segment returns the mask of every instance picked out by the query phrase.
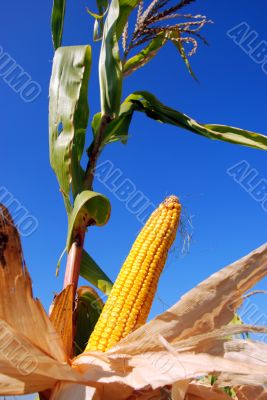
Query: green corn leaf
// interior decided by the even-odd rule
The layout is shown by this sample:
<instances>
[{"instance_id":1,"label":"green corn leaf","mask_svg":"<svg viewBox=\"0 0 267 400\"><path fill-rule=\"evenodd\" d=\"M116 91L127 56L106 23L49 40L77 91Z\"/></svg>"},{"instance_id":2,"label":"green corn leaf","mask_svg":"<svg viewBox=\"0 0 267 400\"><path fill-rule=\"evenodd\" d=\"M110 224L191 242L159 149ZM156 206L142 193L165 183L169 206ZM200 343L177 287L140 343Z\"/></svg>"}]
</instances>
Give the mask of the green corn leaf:
<instances>
[{"instance_id":1,"label":"green corn leaf","mask_svg":"<svg viewBox=\"0 0 267 400\"><path fill-rule=\"evenodd\" d=\"M122 33L130 15L134 8L138 5L139 1L140 0L119 0L119 6L120 10L119 17L117 21L116 31L118 40L121 37Z\"/></svg>"},{"instance_id":2,"label":"green corn leaf","mask_svg":"<svg viewBox=\"0 0 267 400\"><path fill-rule=\"evenodd\" d=\"M109 277L102 270L97 264L91 256L84 250L83 250L81 263L80 270L80 275L90 283L100 290L106 295L109 295L111 291L113 284Z\"/></svg>"},{"instance_id":3,"label":"green corn leaf","mask_svg":"<svg viewBox=\"0 0 267 400\"><path fill-rule=\"evenodd\" d=\"M257 133L234 127L222 125L206 124L201 124L192 118L161 103L155 96L150 93L142 91L143 92L135 92L126 99L123 104L131 103L132 110L143 112L149 117L163 123L167 123L190 131L196 134L206 137L210 139L223 141L246 146L263 150L267 150L267 136Z\"/></svg>"},{"instance_id":4,"label":"green corn leaf","mask_svg":"<svg viewBox=\"0 0 267 400\"><path fill-rule=\"evenodd\" d=\"M126 144L128 139L128 132L134 111L133 106L130 102L126 102L121 105L119 115L113 120L108 124L103 134L101 142L99 148L99 154L103 150L106 145L112 143L120 141L124 144ZM101 112L94 115L92 122L92 128L94 139L87 150L88 157L90 158L91 154L96 138L97 133L100 125L101 119Z\"/></svg>"},{"instance_id":5,"label":"green corn leaf","mask_svg":"<svg viewBox=\"0 0 267 400\"><path fill-rule=\"evenodd\" d=\"M220 135L224 138L219 140L224 140L233 143L237 143L242 145L256 148L260 149L267 150L267 136L254 132L249 131L239 128L229 126L214 124L205 124L205 129L212 132L216 132L216 134Z\"/></svg>"},{"instance_id":6,"label":"green corn leaf","mask_svg":"<svg viewBox=\"0 0 267 400\"><path fill-rule=\"evenodd\" d=\"M107 17L105 22L101 49L100 53L99 64L100 95L101 99L101 109L102 115L104 114L113 117L118 114L121 99L122 85L122 69L119 52L119 47L116 32L116 24L120 13L119 0L112 0L109 9Z\"/></svg>"},{"instance_id":7,"label":"green corn leaf","mask_svg":"<svg viewBox=\"0 0 267 400\"><path fill-rule=\"evenodd\" d=\"M52 75L50 85L49 120L49 130L50 162L53 169L56 174L68 213L72 210L69 193L72 187L73 198L82 190L84 172L80 165L80 161L83 152L85 140L85 135L88 123L89 111L87 96L91 62L91 50L90 46L73 46L69 47L62 47L57 50L54 57Z\"/></svg>"},{"instance_id":8,"label":"green corn leaf","mask_svg":"<svg viewBox=\"0 0 267 400\"><path fill-rule=\"evenodd\" d=\"M62 40L64 21L66 4L66 0L54 0L53 3L52 13L51 20L52 36L54 48L55 50L59 47L61 46Z\"/></svg>"},{"instance_id":9,"label":"green corn leaf","mask_svg":"<svg viewBox=\"0 0 267 400\"><path fill-rule=\"evenodd\" d=\"M69 251L74 239L79 232L85 228L90 225L94 225L101 226L106 224L109 218L110 214L110 204L108 199L104 196L98 193L89 190L85 190L77 195L75 199L73 209L69 215L68 227L67 246L67 250Z\"/></svg>"},{"instance_id":10,"label":"green corn leaf","mask_svg":"<svg viewBox=\"0 0 267 400\"><path fill-rule=\"evenodd\" d=\"M87 7L87 11L95 20L93 34L93 39L95 42L98 41L102 39L103 30L104 26L104 22L103 20L108 10L108 8L101 14L97 14L93 12L91 12ZM101 9L98 11L102 11L102 7Z\"/></svg>"},{"instance_id":11,"label":"green corn leaf","mask_svg":"<svg viewBox=\"0 0 267 400\"><path fill-rule=\"evenodd\" d=\"M181 41L179 40L171 40L174 39L179 39L179 33L177 32L170 32L169 34L169 38L178 50L186 66L188 71L193 78L198 82L198 80L192 69L190 64L186 53Z\"/></svg>"},{"instance_id":12,"label":"green corn leaf","mask_svg":"<svg viewBox=\"0 0 267 400\"><path fill-rule=\"evenodd\" d=\"M166 33L163 32L158 34L155 38L150 41L149 44L138 53L126 61L123 65L123 76L126 77L136 70L148 63L151 59L155 57L159 51L167 42L167 41L171 41L175 46L178 50L180 55L184 62L191 76L197 81L198 81L192 69L182 43L178 39L180 34L176 32L170 32Z\"/></svg>"},{"instance_id":13,"label":"green corn leaf","mask_svg":"<svg viewBox=\"0 0 267 400\"><path fill-rule=\"evenodd\" d=\"M100 94L101 100L101 112L112 117L112 118L118 114L120 106L122 87L122 66L119 54L119 50L118 41L122 34L123 30L131 12L138 4L139 0L111 0L107 16L104 27L102 43L99 62ZM94 34L98 37L97 33L98 25L95 25Z\"/></svg>"},{"instance_id":14,"label":"green corn leaf","mask_svg":"<svg viewBox=\"0 0 267 400\"><path fill-rule=\"evenodd\" d=\"M99 297L98 295L92 288L85 286L78 288L78 297L76 313L76 331L74 341L74 351L76 356L80 354L84 351L87 344L89 338L95 326L102 311L104 305L103 301Z\"/></svg>"},{"instance_id":15,"label":"green corn leaf","mask_svg":"<svg viewBox=\"0 0 267 400\"><path fill-rule=\"evenodd\" d=\"M104 26L104 18L107 12L108 12L108 8L109 4L108 5L108 0L98 0L96 1L98 10L98 14L91 12L87 7L87 12L92 16L95 18L93 37L93 41L98 41L102 39L103 32Z\"/></svg>"},{"instance_id":16,"label":"green corn leaf","mask_svg":"<svg viewBox=\"0 0 267 400\"><path fill-rule=\"evenodd\" d=\"M98 132L101 121L101 113L99 112L100 113L96 113L93 117L92 122L91 126L92 124L92 129L94 138L96 137Z\"/></svg>"},{"instance_id":17,"label":"green corn leaf","mask_svg":"<svg viewBox=\"0 0 267 400\"><path fill-rule=\"evenodd\" d=\"M127 60L123 66L123 75L124 77L128 76L133 72L147 63L154 57L155 57L159 50L163 47L166 42L167 41L164 32L162 35L162 33L158 35L153 39L152 39L150 43L136 55Z\"/></svg>"},{"instance_id":18,"label":"green corn leaf","mask_svg":"<svg viewBox=\"0 0 267 400\"><path fill-rule=\"evenodd\" d=\"M124 144L127 142L128 136L128 132L132 117L134 111L132 103L126 102L121 105L120 110L118 117L109 123L104 132L101 143L99 151L102 151L105 145L115 142L120 141ZM94 116L92 123L92 129L95 138L101 119L101 114L99 113ZM87 151L90 157L90 151L93 146L91 145Z\"/></svg>"},{"instance_id":19,"label":"green corn leaf","mask_svg":"<svg viewBox=\"0 0 267 400\"><path fill-rule=\"evenodd\" d=\"M92 16L94 18L98 20L104 19L103 18L107 12L109 10L107 9L105 10L103 14L98 14L91 11L90 10L89 8L85 9L87 10L88 14Z\"/></svg>"},{"instance_id":20,"label":"green corn leaf","mask_svg":"<svg viewBox=\"0 0 267 400\"><path fill-rule=\"evenodd\" d=\"M105 145L111 143L115 142L120 141L125 144L128 138L128 132L129 128L132 118L134 110L131 103L125 104L123 103L120 108L120 112L118 117L109 124L104 132L103 136L100 150L102 150Z\"/></svg>"}]
</instances>

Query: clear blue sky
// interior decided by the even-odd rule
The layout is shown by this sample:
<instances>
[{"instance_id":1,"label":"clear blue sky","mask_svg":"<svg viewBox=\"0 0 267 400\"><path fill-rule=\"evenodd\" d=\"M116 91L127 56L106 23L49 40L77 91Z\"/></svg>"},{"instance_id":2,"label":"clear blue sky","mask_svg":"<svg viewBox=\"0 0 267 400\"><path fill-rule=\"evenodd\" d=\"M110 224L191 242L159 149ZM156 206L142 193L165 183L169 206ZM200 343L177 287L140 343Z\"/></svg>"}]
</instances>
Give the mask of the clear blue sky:
<instances>
[{"instance_id":1,"label":"clear blue sky","mask_svg":"<svg viewBox=\"0 0 267 400\"><path fill-rule=\"evenodd\" d=\"M180 255L178 241L175 250L170 257L160 283L157 297L152 310L152 316L164 309L161 299L168 305L174 304L180 296L212 273L249 252L266 241L267 214L258 203L227 174L227 169L243 159L257 170L261 178L267 179L266 152L209 140L174 127L159 124L141 115L136 115L130 130L131 134L127 147L120 144L111 145L102 153L101 161L110 160L123 171L124 177L128 178L157 205L165 196L173 193L179 196L187 214L193 216L194 230L189 252L185 257ZM65 245L66 227L66 218L62 200L54 174L49 165L48 150L48 88L53 56L50 29L51 1L38 2L30 0L26 2L2 2L0 18L0 45L7 52L41 85L42 93L33 103L25 103L0 77L1 109L0 127L1 131L0 184L6 187L39 221L38 229L30 236L23 239L25 257L32 277L34 292L48 309L54 292L59 291L62 285L63 264L59 278L55 277L56 262ZM136 90L148 90L155 94L165 103L196 118L202 122L227 124L246 128L267 134L266 119L266 96L267 74L226 35L227 30L245 20L259 35L259 40L267 40L266 22L267 4L262 1L237 0L232 2L198 1L188 11L205 14L214 21L214 25L208 26L204 32L211 46L200 45L197 54L190 60L201 84L196 84L188 74L172 45L166 46L153 61L125 81L124 96ZM112 215L107 227L90 229L86 242L86 248L108 274L114 279L141 226L134 216L101 183L96 182L94 189L108 195L112 204ZM87 1L68 1L63 45L87 44L92 41L92 21L85 11L85 6L92 6ZM90 83L89 98L92 115L99 110L97 63L99 45L93 45L93 68ZM265 298L261 296L254 299L263 313L267 312ZM88 128L88 142L92 135ZM267 288L263 281L259 287Z\"/></svg>"}]
</instances>

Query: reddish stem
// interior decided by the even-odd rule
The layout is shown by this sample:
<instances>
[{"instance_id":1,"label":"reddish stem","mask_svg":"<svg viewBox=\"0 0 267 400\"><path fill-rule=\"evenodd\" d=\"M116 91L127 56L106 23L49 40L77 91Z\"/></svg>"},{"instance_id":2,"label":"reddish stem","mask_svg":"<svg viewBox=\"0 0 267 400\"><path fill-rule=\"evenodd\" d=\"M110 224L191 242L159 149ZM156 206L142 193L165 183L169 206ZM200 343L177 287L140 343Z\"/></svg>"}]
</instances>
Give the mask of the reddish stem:
<instances>
[{"instance_id":1,"label":"reddish stem","mask_svg":"<svg viewBox=\"0 0 267 400\"><path fill-rule=\"evenodd\" d=\"M74 241L68 254L67 262L64 281L64 288L66 288L69 284L73 284L74 288L74 293L76 293L80 271L80 267L82 256L84 242L85 234L85 229L78 234L77 235L75 241Z\"/></svg>"}]
</instances>

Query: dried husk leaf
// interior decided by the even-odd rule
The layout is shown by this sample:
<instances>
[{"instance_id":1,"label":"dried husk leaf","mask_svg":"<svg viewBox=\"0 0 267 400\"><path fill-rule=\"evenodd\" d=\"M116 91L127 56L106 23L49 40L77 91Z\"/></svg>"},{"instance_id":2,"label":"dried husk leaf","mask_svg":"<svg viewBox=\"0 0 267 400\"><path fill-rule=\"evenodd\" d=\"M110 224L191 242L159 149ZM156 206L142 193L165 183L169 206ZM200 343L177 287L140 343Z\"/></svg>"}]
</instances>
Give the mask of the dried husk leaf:
<instances>
[{"instance_id":1,"label":"dried husk leaf","mask_svg":"<svg viewBox=\"0 0 267 400\"><path fill-rule=\"evenodd\" d=\"M51 395L50 400L81 400L81 399L85 400L89 400L93 399L95 400L99 400L98 396L95 396L96 392L96 389L94 388L79 384L65 383L61 383L57 384Z\"/></svg>"},{"instance_id":2,"label":"dried husk leaf","mask_svg":"<svg viewBox=\"0 0 267 400\"><path fill-rule=\"evenodd\" d=\"M235 392L238 400L267 400L267 389L261 386L255 386L243 385L243 386L236 388Z\"/></svg>"},{"instance_id":3,"label":"dried husk leaf","mask_svg":"<svg viewBox=\"0 0 267 400\"><path fill-rule=\"evenodd\" d=\"M266 366L267 352L267 346L265 343L252 341L253 340L233 340L225 345L227 354L226 356L229 360L238 362L242 365L256 363L264 370ZM241 371L234 374L221 373L219 377L217 383L221 386L248 385L254 386L255 385L267 385L267 378L263 373L258 376L252 368L251 375L250 373L247 377L242 375Z\"/></svg>"},{"instance_id":4,"label":"dried husk leaf","mask_svg":"<svg viewBox=\"0 0 267 400\"><path fill-rule=\"evenodd\" d=\"M211 386L204 385L200 383L190 383L188 387L187 395L186 400L232 400L232 398L221 390Z\"/></svg>"},{"instance_id":5,"label":"dried husk leaf","mask_svg":"<svg viewBox=\"0 0 267 400\"><path fill-rule=\"evenodd\" d=\"M74 293L74 289L73 285L68 285L62 292L55 297L52 306L52 310L50 315L50 319L52 322L57 332L58 332L62 339L65 351L69 358L72 356L73 331L73 311Z\"/></svg>"},{"instance_id":6,"label":"dried husk leaf","mask_svg":"<svg viewBox=\"0 0 267 400\"><path fill-rule=\"evenodd\" d=\"M176 382L172 385L171 394L171 399L174 400L184 400L187 392L188 392L189 381L187 380L184 381Z\"/></svg>"},{"instance_id":7,"label":"dried husk leaf","mask_svg":"<svg viewBox=\"0 0 267 400\"><path fill-rule=\"evenodd\" d=\"M0 395L13 395L36 392L53 386L58 379L67 379L73 377L74 373L66 363L67 357L60 337L56 331L39 301L33 298L31 280L24 262L20 240L19 236L8 210L0 204L0 291L1 295L0 306Z\"/></svg>"},{"instance_id":8,"label":"dried husk leaf","mask_svg":"<svg viewBox=\"0 0 267 400\"><path fill-rule=\"evenodd\" d=\"M24 262L19 236L10 215L5 207L0 204L0 291L1 295L0 308L0 320L3 320L26 337L35 345L46 352L51 357L62 361L66 361L66 356L63 349L61 340L52 325L39 300L33 298L31 280Z\"/></svg>"},{"instance_id":9,"label":"dried husk leaf","mask_svg":"<svg viewBox=\"0 0 267 400\"><path fill-rule=\"evenodd\" d=\"M48 388L52 388L58 380L75 380L75 376L74 372L68 364L57 361L36 346L22 334L8 324L1 320L0 327L0 395L16 395L25 394L43 391ZM39 334L39 330L35 328L35 333ZM50 336L51 343L54 339Z\"/></svg>"}]
</instances>

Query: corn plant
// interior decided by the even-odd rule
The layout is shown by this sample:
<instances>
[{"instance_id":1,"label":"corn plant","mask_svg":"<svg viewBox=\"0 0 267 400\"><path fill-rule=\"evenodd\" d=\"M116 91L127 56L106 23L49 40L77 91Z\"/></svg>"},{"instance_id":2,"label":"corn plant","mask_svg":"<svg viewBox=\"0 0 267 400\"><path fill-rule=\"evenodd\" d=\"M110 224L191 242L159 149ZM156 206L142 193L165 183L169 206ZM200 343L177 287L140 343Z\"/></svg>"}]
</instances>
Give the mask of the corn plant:
<instances>
[{"instance_id":1,"label":"corn plant","mask_svg":"<svg viewBox=\"0 0 267 400\"><path fill-rule=\"evenodd\" d=\"M179 111L162 104L153 94L143 91L134 92L122 100L122 88L128 76L149 62L167 42L173 43L192 77L196 79L188 59L196 52L199 41L206 42L201 30L212 22L201 14L195 15L182 12L194 0L181 0L172 5L169 0L153 0L149 5L139 0L97 0L98 14L88 9L88 13L95 19L93 39L101 42L99 61L100 111L91 118L92 141L86 150L85 146L89 117L88 89L91 65L91 46L61 46L64 24L66 0L54 0L52 14L52 33L55 52L49 94L49 137L51 165L57 177L68 220L66 243L67 261L63 290L55 297L48 317L39 301L33 298L31 282L23 257L19 236L8 210L0 204L0 337L6 339L4 347L0 341L0 395L12 395L39 392L40 400L91 399L120 400L146 399L227 400L249 392L250 400L266 393L267 375L267 369L262 360L267 354L267 345L255 342L246 336L241 339L238 335L249 332L267 332L267 328L236 323L236 312L246 291L267 275L267 244L263 245L247 256L214 274L184 296L171 308L146 324L160 275L179 226L181 204L175 195L164 200L150 217L138 236L114 285L107 275L84 249L84 241L87 230L93 225L102 226L108 222L111 207L108 198L94 191L94 175L98 160L105 147L115 142L126 143L133 115L138 112L161 123L173 125L209 139L219 140L263 150L267 150L267 137L261 134L230 126L200 123ZM77 287L80 275L87 279L92 286ZM105 305L99 296L99 290L109 296ZM135 12L136 19L131 27Z\"/></svg>"},{"instance_id":2,"label":"corn plant","mask_svg":"<svg viewBox=\"0 0 267 400\"><path fill-rule=\"evenodd\" d=\"M169 0L154 0L149 4L145 4L143 0L112 0L109 5L107 0L97 0L98 14L87 11L95 20L93 39L102 43L99 58L99 77L101 108L92 118L91 123L93 139L89 147L85 149L85 137L87 133L89 114L87 92L90 75L91 57L91 45L79 46L61 46L63 31L66 0L54 0L52 15L52 31L55 53L50 88L50 97L49 116L50 160L57 177L68 217L68 231L66 245L68 256L65 279L65 287L71 283L77 288L78 278L80 274L105 293L109 294L112 284L110 280L83 248L85 233L90 225L103 225L108 221L110 210L109 200L102 195L93 191L94 172L100 155L106 146L119 141L126 144L132 117L135 112L141 112L147 117L166 124L170 124L210 139L219 140L266 150L267 146L267 137L263 135L238 128L228 126L211 124L202 124L181 112L162 104L153 94L143 91L134 92L122 100L122 86L127 84L126 78L151 60L167 42L173 43L186 65L191 75L195 77L189 62L189 57L196 52L198 41L207 42L200 31L212 22L201 14L195 15L183 12L194 0L181 0L172 5ZM88 159L86 167L80 163L84 153ZM136 13L136 22L132 19ZM185 46L191 46L187 52Z\"/></svg>"}]
</instances>

